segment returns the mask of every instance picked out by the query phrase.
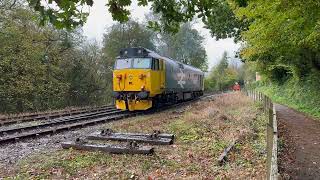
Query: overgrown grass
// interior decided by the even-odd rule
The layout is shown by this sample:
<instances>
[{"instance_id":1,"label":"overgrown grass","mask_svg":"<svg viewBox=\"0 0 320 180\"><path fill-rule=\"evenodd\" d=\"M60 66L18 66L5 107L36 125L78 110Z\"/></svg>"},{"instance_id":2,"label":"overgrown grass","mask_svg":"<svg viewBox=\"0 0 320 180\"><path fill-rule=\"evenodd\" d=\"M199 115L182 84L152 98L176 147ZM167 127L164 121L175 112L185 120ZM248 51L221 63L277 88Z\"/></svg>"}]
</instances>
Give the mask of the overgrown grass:
<instances>
[{"instance_id":1,"label":"overgrown grass","mask_svg":"<svg viewBox=\"0 0 320 180\"><path fill-rule=\"evenodd\" d=\"M62 150L52 153L32 156L20 162L17 167L16 174L11 178L22 179L131 179L137 178L144 179L152 178L173 179L201 179L205 178L212 179L239 178L260 179L265 177L265 127L266 120L263 115L258 115L260 106L255 104L248 98L238 93L222 96L210 102L199 102L193 105L182 108L182 113L177 111L168 111L152 115L141 116L111 123L105 126L117 131L144 132L150 132L156 129L175 134L176 138L174 145L168 146L156 146L156 152L153 156L135 155L114 155L97 152L90 152L71 150ZM239 139L239 143L235 147L228 156L228 162L222 166L217 165L217 159L223 151L234 139Z\"/></svg>"},{"instance_id":2,"label":"overgrown grass","mask_svg":"<svg viewBox=\"0 0 320 180\"><path fill-rule=\"evenodd\" d=\"M282 104L286 105L292 108L305 113L319 119L320 117L320 81L319 76L314 75L307 78L303 81L296 81L292 79L288 81L282 85L270 85L266 86L258 87L258 90L262 91L267 95L272 98L273 101Z\"/></svg>"}]
</instances>

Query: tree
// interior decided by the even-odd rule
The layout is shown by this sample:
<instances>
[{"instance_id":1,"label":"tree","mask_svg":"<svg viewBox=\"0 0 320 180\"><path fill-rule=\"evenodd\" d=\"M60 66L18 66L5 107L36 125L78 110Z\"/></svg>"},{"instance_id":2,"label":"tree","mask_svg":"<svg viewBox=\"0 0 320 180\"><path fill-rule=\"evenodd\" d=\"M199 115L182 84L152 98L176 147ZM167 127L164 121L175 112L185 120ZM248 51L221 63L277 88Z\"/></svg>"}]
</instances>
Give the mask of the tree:
<instances>
[{"instance_id":1,"label":"tree","mask_svg":"<svg viewBox=\"0 0 320 180\"><path fill-rule=\"evenodd\" d=\"M2 21L2 25L0 29L0 39L2 43L0 45L0 55L1 59L0 64L0 98L2 111L21 111L57 107L61 106L65 90L68 88L68 84L62 80L63 76L63 72L60 66L61 58L56 55L63 56L64 51L60 45L59 33L52 29L47 27L42 28L38 28L32 19L37 18L32 12L19 5L15 7L11 6L4 13L0 15Z\"/></svg>"},{"instance_id":2,"label":"tree","mask_svg":"<svg viewBox=\"0 0 320 180\"><path fill-rule=\"evenodd\" d=\"M246 16L251 22L248 30L243 32L243 38L246 42L241 52L242 58L248 61L256 61L258 70L271 80L278 82L283 82L292 76L296 79L300 79L306 76L313 71L320 71L320 48L319 44L320 36L320 28L319 24L320 14L320 5L318 1L309 0L305 1L292 1L278 0L268 1L258 0L256 1L250 1L246 7L240 7L235 10L238 17Z\"/></svg>"},{"instance_id":3,"label":"tree","mask_svg":"<svg viewBox=\"0 0 320 180\"><path fill-rule=\"evenodd\" d=\"M247 28L248 24L245 18L236 18L227 0L196 0L192 1L188 0L178 0L180 1L172 0L138 0L138 6L146 6L150 3L154 13L161 15L160 21L150 21L148 26L158 30L162 30L172 32L178 32L181 23L191 21L196 17L201 18L206 27L211 30L212 35L218 39L236 36L239 36L241 31ZM65 0L52 0L47 3L50 5L46 5L39 0L28 0L30 6L41 14L41 22L44 23L49 21L58 28L66 28L71 29L79 25L81 25L87 20L88 12L83 11L84 7L89 7L93 5L94 1L92 0L75 0L71 1ZM109 11L112 15L113 19L122 23L129 20L130 12L127 8L131 5L132 1L130 0L108 0L107 6ZM247 3L241 2L244 0L230 0L231 4L245 5Z\"/></svg>"},{"instance_id":4,"label":"tree","mask_svg":"<svg viewBox=\"0 0 320 180\"><path fill-rule=\"evenodd\" d=\"M206 72L208 67L207 60L207 56L206 51L203 45L203 41L204 39L199 33L196 29L193 29L190 23L185 23L176 34L164 33L161 34L159 51L161 55L167 56L182 62L183 63L191 65L201 69Z\"/></svg>"},{"instance_id":5,"label":"tree","mask_svg":"<svg viewBox=\"0 0 320 180\"><path fill-rule=\"evenodd\" d=\"M227 52L224 52L222 57L219 63L214 67L212 69L208 77L206 78L205 83L206 83L205 87L209 88L207 89L210 90L221 91L229 89L234 83L239 81L238 77L238 71L232 67L230 67L228 62L229 58Z\"/></svg>"},{"instance_id":6,"label":"tree","mask_svg":"<svg viewBox=\"0 0 320 180\"><path fill-rule=\"evenodd\" d=\"M50 26L39 27L35 21L40 17L18 1L10 0L0 1L0 103L0 112L18 112L44 110L60 108L72 105L78 106L83 105L104 104L111 101L107 97L104 90L107 82L103 76L105 69L103 64L101 48L96 43L81 45L84 44L84 39L79 29L73 31L57 30Z\"/></svg>"},{"instance_id":7,"label":"tree","mask_svg":"<svg viewBox=\"0 0 320 180\"><path fill-rule=\"evenodd\" d=\"M115 59L119 54L119 53L122 48L131 47L139 47L139 46L147 48L155 51L155 47L153 42L154 34L153 32L147 29L141 24L132 20L129 21L123 24L118 23L110 27L104 35L103 44L103 52L105 60L107 66L111 66L112 67L115 61Z\"/></svg>"},{"instance_id":8,"label":"tree","mask_svg":"<svg viewBox=\"0 0 320 180\"><path fill-rule=\"evenodd\" d=\"M70 87L67 92L68 94L67 102L68 106L77 106L92 105L105 104L110 102L110 98L105 98L109 95L107 91L106 86L108 83L107 79L104 78L103 73L105 71L103 65L101 48L96 41L91 43L85 43L81 46L79 50L73 53L74 59L73 57L66 68L66 75L67 79L70 84Z\"/></svg>"}]
</instances>

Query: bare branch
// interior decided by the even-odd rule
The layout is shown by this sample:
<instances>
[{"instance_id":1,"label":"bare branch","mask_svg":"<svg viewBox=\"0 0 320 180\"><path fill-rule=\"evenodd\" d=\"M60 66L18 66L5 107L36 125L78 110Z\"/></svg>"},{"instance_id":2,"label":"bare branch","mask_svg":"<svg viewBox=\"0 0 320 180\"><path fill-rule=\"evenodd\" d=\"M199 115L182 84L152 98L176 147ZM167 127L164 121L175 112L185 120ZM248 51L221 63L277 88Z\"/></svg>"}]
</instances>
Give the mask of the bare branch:
<instances>
[{"instance_id":1,"label":"bare branch","mask_svg":"<svg viewBox=\"0 0 320 180\"><path fill-rule=\"evenodd\" d=\"M14 0L14 1L9 7L9 9L12 9L16 3L17 1L18 0Z\"/></svg>"}]
</instances>

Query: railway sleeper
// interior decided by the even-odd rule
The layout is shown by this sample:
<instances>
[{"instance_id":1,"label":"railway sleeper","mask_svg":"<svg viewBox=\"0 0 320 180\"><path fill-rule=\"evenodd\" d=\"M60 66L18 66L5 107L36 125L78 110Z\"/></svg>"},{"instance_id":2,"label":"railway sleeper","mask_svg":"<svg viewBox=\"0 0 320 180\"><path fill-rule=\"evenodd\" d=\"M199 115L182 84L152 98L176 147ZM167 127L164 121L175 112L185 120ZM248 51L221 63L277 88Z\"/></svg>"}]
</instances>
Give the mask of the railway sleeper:
<instances>
[{"instance_id":1,"label":"railway sleeper","mask_svg":"<svg viewBox=\"0 0 320 180\"><path fill-rule=\"evenodd\" d=\"M136 142L152 144L157 145L169 145L173 144L173 140L172 139L164 138L153 138L142 136L135 136L117 135L109 135L105 136L98 134L94 135L90 135L86 137L89 139L92 140L104 140L121 141L136 141Z\"/></svg>"},{"instance_id":2,"label":"railway sleeper","mask_svg":"<svg viewBox=\"0 0 320 180\"><path fill-rule=\"evenodd\" d=\"M62 148L67 149L72 148L77 150L96 151L106 152L114 154L153 154L154 152L154 148L145 146L140 146L138 145L134 142L130 142L126 145L102 144L104 145L98 144L89 144L85 142L80 142L75 141L77 142L65 142L61 143Z\"/></svg>"},{"instance_id":3,"label":"railway sleeper","mask_svg":"<svg viewBox=\"0 0 320 180\"><path fill-rule=\"evenodd\" d=\"M158 138L165 138L169 139L174 140L174 134L161 133L159 130L155 130L151 133L129 133L119 132L115 132L111 129L104 129L106 130L101 130L100 135L104 136L108 135L125 136L139 136L151 138L155 139ZM93 133L96 134L98 133Z\"/></svg>"},{"instance_id":4,"label":"railway sleeper","mask_svg":"<svg viewBox=\"0 0 320 180\"><path fill-rule=\"evenodd\" d=\"M87 139L96 140L105 140L124 141L133 141L158 145L168 145L173 144L174 136L173 134L168 134L160 133L160 131L156 130L152 133L147 134L141 133L117 133L113 132L110 128L105 130L100 131L102 132L96 132L88 136L87 135Z\"/></svg>"}]
</instances>

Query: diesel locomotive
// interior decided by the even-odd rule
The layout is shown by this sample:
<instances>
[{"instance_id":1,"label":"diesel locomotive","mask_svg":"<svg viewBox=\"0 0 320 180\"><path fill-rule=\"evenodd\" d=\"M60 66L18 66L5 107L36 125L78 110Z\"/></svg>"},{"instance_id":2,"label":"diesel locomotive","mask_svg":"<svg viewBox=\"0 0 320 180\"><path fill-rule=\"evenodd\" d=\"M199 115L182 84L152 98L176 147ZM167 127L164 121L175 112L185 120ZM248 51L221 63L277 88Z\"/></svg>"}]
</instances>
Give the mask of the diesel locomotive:
<instances>
[{"instance_id":1,"label":"diesel locomotive","mask_svg":"<svg viewBox=\"0 0 320 180\"><path fill-rule=\"evenodd\" d=\"M189 100L199 96L203 95L204 85L204 74L201 70L166 57L161 56L154 52L145 48L140 47L136 48L125 48L120 51L120 53L115 62L113 74L113 95L115 99L115 104L117 109L133 111L138 110L146 110L162 104L175 103L180 101Z\"/></svg>"}]
</instances>

